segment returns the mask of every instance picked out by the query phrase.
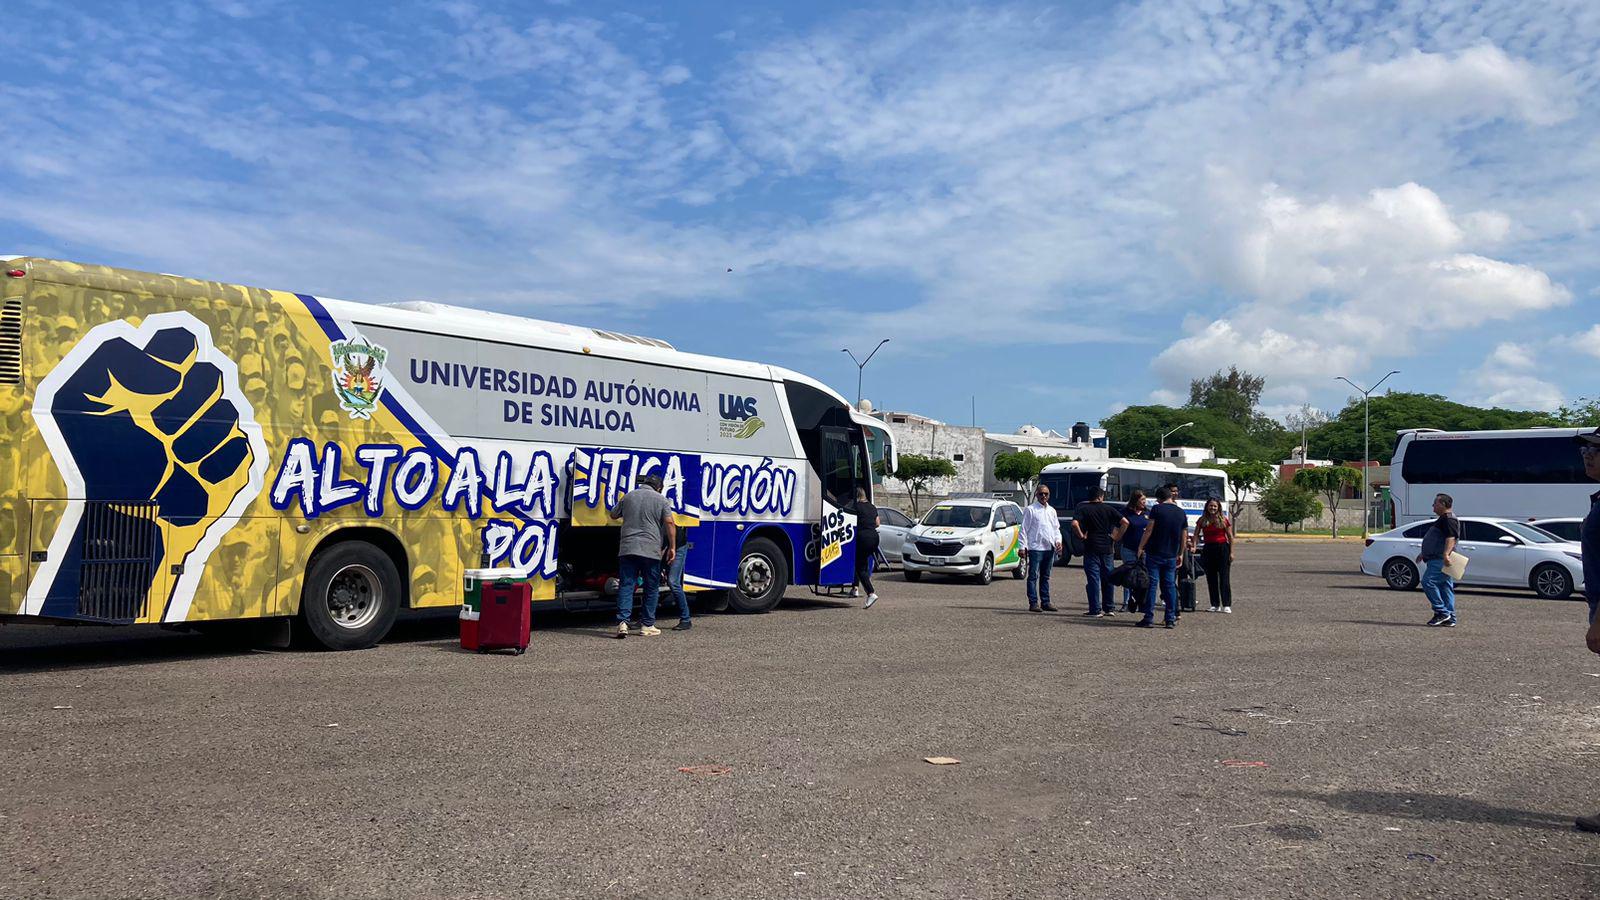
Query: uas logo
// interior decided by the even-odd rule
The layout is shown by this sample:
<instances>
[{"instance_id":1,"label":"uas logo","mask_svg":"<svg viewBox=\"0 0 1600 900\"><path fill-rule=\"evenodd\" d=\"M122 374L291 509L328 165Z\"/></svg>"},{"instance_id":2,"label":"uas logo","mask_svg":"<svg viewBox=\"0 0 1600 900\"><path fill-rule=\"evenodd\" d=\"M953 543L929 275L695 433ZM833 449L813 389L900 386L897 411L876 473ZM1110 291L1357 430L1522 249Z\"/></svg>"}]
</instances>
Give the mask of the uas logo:
<instances>
[{"instance_id":1,"label":"uas logo","mask_svg":"<svg viewBox=\"0 0 1600 900\"><path fill-rule=\"evenodd\" d=\"M330 343L330 352L334 367L332 375L334 389L342 408L348 412L351 419L370 419L383 390L384 364L388 354L385 349L362 338L355 337Z\"/></svg>"},{"instance_id":2,"label":"uas logo","mask_svg":"<svg viewBox=\"0 0 1600 900\"><path fill-rule=\"evenodd\" d=\"M720 432L722 436L742 440L749 439L765 426L765 422L757 415L757 398L748 396L719 394L719 412L722 420Z\"/></svg>"}]
</instances>

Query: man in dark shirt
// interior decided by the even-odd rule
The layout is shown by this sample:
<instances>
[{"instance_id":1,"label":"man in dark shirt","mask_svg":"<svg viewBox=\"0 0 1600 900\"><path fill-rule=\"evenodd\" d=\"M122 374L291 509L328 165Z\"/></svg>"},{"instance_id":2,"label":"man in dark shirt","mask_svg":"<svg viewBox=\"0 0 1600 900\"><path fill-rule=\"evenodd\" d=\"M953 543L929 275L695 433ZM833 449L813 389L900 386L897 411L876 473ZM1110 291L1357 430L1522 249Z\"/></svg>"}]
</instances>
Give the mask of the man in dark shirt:
<instances>
[{"instance_id":1,"label":"man in dark shirt","mask_svg":"<svg viewBox=\"0 0 1600 900\"><path fill-rule=\"evenodd\" d=\"M1600 492L1590 495L1591 507L1583 522L1580 536L1583 558L1584 592L1589 608L1589 626L1586 636L1587 647L1592 653L1600 654L1600 616L1596 615L1600 607ZM1600 481L1600 427L1593 431L1576 437L1586 476L1593 481ZM1574 821L1579 830L1600 834L1600 813L1579 817Z\"/></svg>"},{"instance_id":2,"label":"man in dark shirt","mask_svg":"<svg viewBox=\"0 0 1600 900\"><path fill-rule=\"evenodd\" d=\"M1453 498L1441 492L1434 500L1433 511L1438 517L1424 535L1418 561L1426 567L1420 584L1433 609L1433 616L1426 624L1433 627L1454 627L1458 624L1455 606L1454 580L1442 570L1449 561L1462 533L1461 524L1452 512Z\"/></svg>"},{"instance_id":3,"label":"man in dark shirt","mask_svg":"<svg viewBox=\"0 0 1600 900\"><path fill-rule=\"evenodd\" d=\"M1177 565L1185 547L1188 530L1188 515L1176 501L1178 491L1175 485L1169 484L1161 487L1157 493L1158 502L1150 513L1150 525L1146 528L1137 552L1144 561L1151 581L1145 600L1143 617L1136 625L1146 628L1154 627L1153 618L1154 603L1158 587L1165 606L1164 628L1175 628L1178 620Z\"/></svg>"},{"instance_id":4,"label":"man in dark shirt","mask_svg":"<svg viewBox=\"0 0 1600 900\"><path fill-rule=\"evenodd\" d=\"M1075 533L1084 546L1083 558L1089 609L1086 615L1096 617L1108 617L1116 615L1113 603L1114 587L1110 580L1113 564L1113 548L1129 524L1119 508L1104 501L1104 489L1096 487L1091 490L1089 499L1076 507L1072 524Z\"/></svg>"}]
</instances>

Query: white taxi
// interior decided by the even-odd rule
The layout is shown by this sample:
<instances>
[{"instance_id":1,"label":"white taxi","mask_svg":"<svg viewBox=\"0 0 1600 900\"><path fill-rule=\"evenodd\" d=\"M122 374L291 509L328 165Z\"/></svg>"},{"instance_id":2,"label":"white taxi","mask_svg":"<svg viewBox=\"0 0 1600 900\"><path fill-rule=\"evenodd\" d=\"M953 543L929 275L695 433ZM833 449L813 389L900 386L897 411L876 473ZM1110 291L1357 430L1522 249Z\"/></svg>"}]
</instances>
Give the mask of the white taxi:
<instances>
[{"instance_id":1,"label":"white taxi","mask_svg":"<svg viewBox=\"0 0 1600 900\"><path fill-rule=\"evenodd\" d=\"M990 583L996 571L1009 570L1018 579L1026 577L1026 554L1022 553L1020 543L1022 512L1017 504L1008 500L978 498L947 500L932 507L905 538L902 554L904 574L907 581L918 581L924 573L972 577L982 584Z\"/></svg>"}]
</instances>

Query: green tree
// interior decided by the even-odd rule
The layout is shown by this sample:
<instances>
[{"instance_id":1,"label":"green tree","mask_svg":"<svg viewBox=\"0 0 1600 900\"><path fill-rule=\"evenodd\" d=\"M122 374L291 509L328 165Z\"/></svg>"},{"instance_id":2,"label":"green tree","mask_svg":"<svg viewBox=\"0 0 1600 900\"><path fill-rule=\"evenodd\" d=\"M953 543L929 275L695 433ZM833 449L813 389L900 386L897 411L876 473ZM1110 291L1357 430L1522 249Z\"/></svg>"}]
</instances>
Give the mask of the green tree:
<instances>
[{"instance_id":1,"label":"green tree","mask_svg":"<svg viewBox=\"0 0 1600 900\"><path fill-rule=\"evenodd\" d=\"M1239 460L1219 467L1228 475L1230 490L1232 496L1230 500L1230 514L1236 521L1243 506L1242 494L1258 492L1265 488L1276 480L1275 468L1269 463L1258 460Z\"/></svg>"},{"instance_id":2,"label":"green tree","mask_svg":"<svg viewBox=\"0 0 1600 900\"><path fill-rule=\"evenodd\" d=\"M996 455L993 466L993 475L997 480L1018 483L1027 495L1031 495L1035 484L1043 467L1056 462L1072 461L1073 457L1054 455L1037 455L1031 450L1026 449L1016 452L1003 452Z\"/></svg>"},{"instance_id":3,"label":"green tree","mask_svg":"<svg viewBox=\"0 0 1600 900\"><path fill-rule=\"evenodd\" d=\"M1264 517L1270 522L1284 526L1285 531L1289 531L1289 526L1320 514L1321 505L1311 492L1292 483L1279 481L1268 485L1262 492L1257 506Z\"/></svg>"},{"instance_id":4,"label":"green tree","mask_svg":"<svg viewBox=\"0 0 1600 900\"><path fill-rule=\"evenodd\" d=\"M1543 412L1474 407L1454 402L1433 394L1392 392L1371 397L1371 455L1381 464L1387 464L1391 459L1398 432L1403 429L1432 428L1451 431L1509 429L1563 424L1558 415ZM1339 460L1357 460L1362 457L1363 437L1363 411L1361 398L1357 396L1328 422L1310 432L1310 442L1317 456Z\"/></svg>"},{"instance_id":5,"label":"green tree","mask_svg":"<svg viewBox=\"0 0 1600 900\"><path fill-rule=\"evenodd\" d=\"M1205 409L1213 411L1240 426L1248 426L1253 418L1265 384L1265 378L1241 371L1234 365L1225 372L1220 370L1210 376L1191 381L1188 407L1192 409Z\"/></svg>"},{"instance_id":6,"label":"green tree","mask_svg":"<svg viewBox=\"0 0 1600 900\"><path fill-rule=\"evenodd\" d=\"M1331 514L1331 535L1337 539L1337 510L1344 488L1361 482L1361 472L1350 466L1328 466L1301 469L1294 474L1293 483L1301 488L1321 494L1326 498Z\"/></svg>"},{"instance_id":7,"label":"green tree","mask_svg":"<svg viewBox=\"0 0 1600 900\"><path fill-rule=\"evenodd\" d=\"M1562 425L1578 427L1600 427L1600 397L1589 398L1579 398L1558 408L1552 415Z\"/></svg>"},{"instance_id":8,"label":"green tree","mask_svg":"<svg viewBox=\"0 0 1600 900\"><path fill-rule=\"evenodd\" d=\"M933 479L954 477L958 474L954 465L950 460L940 457L931 457L912 454L900 454L893 476L906 484L911 495L914 516L919 514L918 499L921 493L925 492Z\"/></svg>"},{"instance_id":9,"label":"green tree","mask_svg":"<svg viewBox=\"0 0 1600 900\"><path fill-rule=\"evenodd\" d=\"M1106 428L1113 451L1117 456L1150 460L1157 456L1161 435L1186 422L1194 422L1192 427L1182 429L1168 439L1168 444L1210 447L1219 457L1245 459L1280 459L1292 442L1279 424L1258 415L1242 425L1213 410L1149 405L1130 407L1100 422Z\"/></svg>"}]
</instances>

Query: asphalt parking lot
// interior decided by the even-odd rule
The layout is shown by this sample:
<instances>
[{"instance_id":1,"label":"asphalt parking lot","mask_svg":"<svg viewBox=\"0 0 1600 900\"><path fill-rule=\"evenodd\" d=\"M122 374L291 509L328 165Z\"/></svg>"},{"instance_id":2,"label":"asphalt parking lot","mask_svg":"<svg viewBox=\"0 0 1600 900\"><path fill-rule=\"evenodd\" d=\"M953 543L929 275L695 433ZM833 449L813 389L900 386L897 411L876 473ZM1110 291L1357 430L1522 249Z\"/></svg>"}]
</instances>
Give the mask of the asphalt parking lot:
<instances>
[{"instance_id":1,"label":"asphalt parking lot","mask_svg":"<svg viewBox=\"0 0 1600 900\"><path fill-rule=\"evenodd\" d=\"M0 897L1008 897L1411 896L1576 897L1600 891L1600 837L1574 832L1571 816L1600 809L1600 659L1583 650L1583 607L1509 592L1462 592L1459 629L1425 629L1426 601L1354 574L1359 543L1247 543L1235 571L1236 614L1187 613L1177 631L1132 629L1131 618L1085 620L1080 569L1056 570L1058 615L1026 613L1022 584L1005 578L986 586L885 576L872 611L795 592L769 616L709 615L690 633L612 641L601 618L546 617L527 657L478 657L455 650L453 619L410 619L380 648L356 653L238 652L191 635L95 629L0 628L0 740L8 773L0 800ZM933 755L959 757L960 765L927 765Z\"/></svg>"}]
</instances>

